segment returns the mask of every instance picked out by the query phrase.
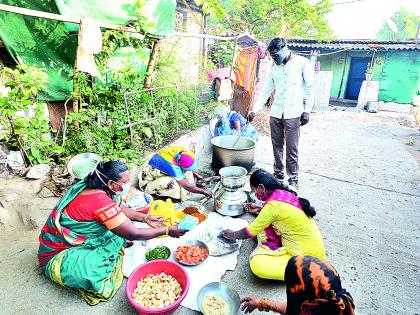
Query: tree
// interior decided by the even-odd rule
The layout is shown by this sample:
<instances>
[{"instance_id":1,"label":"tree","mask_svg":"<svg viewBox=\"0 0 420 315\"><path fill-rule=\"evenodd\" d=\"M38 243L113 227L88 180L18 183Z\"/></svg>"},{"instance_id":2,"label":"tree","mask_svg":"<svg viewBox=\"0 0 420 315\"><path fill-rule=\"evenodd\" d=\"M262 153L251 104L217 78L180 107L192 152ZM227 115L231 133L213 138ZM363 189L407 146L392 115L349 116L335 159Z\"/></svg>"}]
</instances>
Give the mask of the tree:
<instances>
[{"instance_id":1,"label":"tree","mask_svg":"<svg viewBox=\"0 0 420 315\"><path fill-rule=\"evenodd\" d=\"M224 0L219 2L223 9L222 21L212 21L212 26L220 32L220 23L225 30L230 29L241 33L248 32L254 35L259 39L263 41L276 36L288 38L308 38L322 40L332 38L332 31L325 17L331 11L332 7L330 0L320 0L314 4L307 0Z\"/></svg>"},{"instance_id":2,"label":"tree","mask_svg":"<svg viewBox=\"0 0 420 315\"><path fill-rule=\"evenodd\" d=\"M412 39L416 38L417 30L419 21L419 17L410 12L403 7L400 7L398 11L393 14L390 18L396 25L398 29L398 32L393 32L390 28L389 23L385 22L381 28L378 32L376 36L376 40L399 40Z\"/></svg>"}]
</instances>

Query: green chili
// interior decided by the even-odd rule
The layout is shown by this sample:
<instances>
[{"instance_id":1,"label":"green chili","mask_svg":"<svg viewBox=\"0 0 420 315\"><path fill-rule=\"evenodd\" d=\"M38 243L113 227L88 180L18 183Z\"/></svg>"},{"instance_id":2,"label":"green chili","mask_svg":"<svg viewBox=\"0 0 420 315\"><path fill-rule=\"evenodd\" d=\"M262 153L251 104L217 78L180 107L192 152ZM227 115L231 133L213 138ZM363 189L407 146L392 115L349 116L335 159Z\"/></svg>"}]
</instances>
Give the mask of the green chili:
<instances>
[{"instance_id":1,"label":"green chili","mask_svg":"<svg viewBox=\"0 0 420 315\"><path fill-rule=\"evenodd\" d=\"M170 250L166 247L162 246L158 246L153 249L148 251L146 254L146 258L148 261L162 259L168 259L170 255Z\"/></svg>"}]
</instances>

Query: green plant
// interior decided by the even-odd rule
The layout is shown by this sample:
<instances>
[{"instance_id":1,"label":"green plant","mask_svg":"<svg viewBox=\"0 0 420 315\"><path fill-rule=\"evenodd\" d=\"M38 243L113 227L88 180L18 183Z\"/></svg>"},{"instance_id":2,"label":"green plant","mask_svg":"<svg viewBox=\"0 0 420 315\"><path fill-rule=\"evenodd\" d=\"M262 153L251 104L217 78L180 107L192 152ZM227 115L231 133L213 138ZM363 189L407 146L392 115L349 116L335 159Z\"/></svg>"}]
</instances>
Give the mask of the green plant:
<instances>
[{"instance_id":1,"label":"green plant","mask_svg":"<svg viewBox=\"0 0 420 315\"><path fill-rule=\"evenodd\" d=\"M371 62L369 62L367 68L365 72L367 74L372 74L373 72L373 65L372 67Z\"/></svg>"},{"instance_id":2,"label":"green plant","mask_svg":"<svg viewBox=\"0 0 420 315\"><path fill-rule=\"evenodd\" d=\"M393 14L388 21L384 22L380 30L377 32L376 37L377 40L400 40L415 39L418 31L418 24L420 20L419 16L407 10L403 7L400 7L398 11ZM390 23L394 23L397 29L397 33L390 29Z\"/></svg>"},{"instance_id":3,"label":"green plant","mask_svg":"<svg viewBox=\"0 0 420 315\"><path fill-rule=\"evenodd\" d=\"M41 103L37 101L37 95L44 86L47 81L45 72L37 67L33 67L22 64L15 69L5 68L1 71L1 79L9 90L6 96L0 97L0 139L5 141L11 148L19 149L30 164L39 163L46 163L51 161L51 156L62 153L62 149L54 144L48 133L48 121L45 116L44 108Z\"/></svg>"},{"instance_id":4,"label":"green plant","mask_svg":"<svg viewBox=\"0 0 420 315\"><path fill-rule=\"evenodd\" d=\"M331 11L333 6L331 0L319 0L315 2L307 0L256 0L252 1L244 0L225 0L219 2L222 7L223 14L221 23L218 19L210 19L209 27L214 28L219 35L221 30L232 30L242 33L249 32L263 42L274 37L297 38L307 38L321 40L332 38L332 31L325 16Z\"/></svg>"},{"instance_id":5,"label":"green plant","mask_svg":"<svg viewBox=\"0 0 420 315\"><path fill-rule=\"evenodd\" d=\"M210 49L210 57L212 62L216 65L224 67L231 67L234 57L234 52L236 58L240 53L240 48L238 44L235 49L233 41L216 41L214 45Z\"/></svg>"},{"instance_id":6,"label":"green plant","mask_svg":"<svg viewBox=\"0 0 420 315\"><path fill-rule=\"evenodd\" d=\"M225 12L222 6L217 0L194 0L194 2L198 5L202 6L203 13L212 17L216 17L219 21L220 20L222 19Z\"/></svg>"},{"instance_id":7,"label":"green plant","mask_svg":"<svg viewBox=\"0 0 420 315\"><path fill-rule=\"evenodd\" d=\"M183 61L178 58L175 52L177 48L177 42L163 41L152 82L154 87L166 87L155 90L151 93L144 91L143 83L144 73L130 67L111 72L107 70L107 65L115 50L123 46L129 46L138 49L142 49L150 44L150 39L134 39L120 32L109 31L104 34L103 50L96 60L102 74L107 80L93 80L88 74L80 73L75 82L77 92L73 95L80 101L80 112L68 114L66 126L67 130L64 141L65 158L83 152L94 152L107 159L124 158L129 162L139 162L145 150L157 148L171 140L180 132L196 128L208 116L205 102L200 97L202 90L206 87L189 85L189 78L183 78L182 70L187 64L191 64L191 60ZM133 123L144 122L127 127L129 121ZM125 95L126 92L142 91L143 91ZM73 125L73 121L78 121L78 126Z\"/></svg>"}]
</instances>

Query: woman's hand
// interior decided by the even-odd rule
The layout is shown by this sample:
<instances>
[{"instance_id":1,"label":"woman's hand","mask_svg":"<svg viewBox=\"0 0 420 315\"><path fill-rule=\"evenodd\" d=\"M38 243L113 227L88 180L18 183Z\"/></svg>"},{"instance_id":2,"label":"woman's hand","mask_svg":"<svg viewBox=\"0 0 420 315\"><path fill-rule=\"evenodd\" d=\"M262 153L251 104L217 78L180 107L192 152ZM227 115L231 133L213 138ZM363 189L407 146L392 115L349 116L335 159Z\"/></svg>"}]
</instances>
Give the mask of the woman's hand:
<instances>
[{"instance_id":1,"label":"woman's hand","mask_svg":"<svg viewBox=\"0 0 420 315\"><path fill-rule=\"evenodd\" d=\"M260 206L254 203L245 203L245 208L248 212L253 213L257 213L261 211L262 207L263 206Z\"/></svg>"},{"instance_id":2,"label":"woman's hand","mask_svg":"<svg viewBox=\"0 0 420 315\"><path fill-rule=\"evenodd\" d=\"M241 310L245 312L245 314L251 313L252 312L256 309L257 309L260 303L260 299L257 298L252 296L248 296L241 299L241 301L242 307L241 305Z\"/></svg>"},{"instance_id":3,"label":"woman's hand","mask_svg":"<svg viewBox=\"0 0 420 315\"><path fill-rule=\"evenodd\" d=\"M193 175L199 180L204 180L204 176L200 174L197 172L193 171Z\"/></svg>"},{"instance_id":4,"label":"woman's hand","mask_svg":"<svg viewBox=\"0 0 420 315\"><path fill-rule=\"evenodd\" d=\"M230 240L236 240L235 233L234 231L227 229L229 230L224 230L222 233L222 235L225 239Z\"/></svg>"},{"instance_id":5,"label":"woman's hand","mask_svg":"<svg viewBox=\"0 0 420 315\"><path fill-rule=\"evenodd\" d=\"M202 194L208 197L212 197L213 195L214 194L210 191L206 189L202 189L201 195Z\"/></svg>"},{"instance_id":6,"label":"woman's hand","mask_svg":"<svg viewBox=\"0 0 420 315\"><path fill-rule=\"evenodd\" d=\"M209 176L211 177L204 178L203 181L204 183L208 184L214 181L222 179L221 178L221 176Z\"/></svg>"},{"instance_id":7,"label":"woman's hand","mask_svg":"<svg viewBox=\"0 0 420 315\"><path fill-rule=\"evenodd\" d=\"M168 232L169 232L168 234L169 236L174 238L178 238L184 235L187 231L188 230L183 230L179 229L177 225L172 225L174 226L170 226Z\"/></svg>"},{"instance_id":8,"label":"woman's hand","mask_svg":"<svg viewBox=\"0 0 420 315\"><path fill-rule=\"evenodd\" d=\"M167 221L164 217L160 216L150 215L152 216L148 216L147 219L149 221L158 223L163 224Z\"/></svg>"}]
</instances>

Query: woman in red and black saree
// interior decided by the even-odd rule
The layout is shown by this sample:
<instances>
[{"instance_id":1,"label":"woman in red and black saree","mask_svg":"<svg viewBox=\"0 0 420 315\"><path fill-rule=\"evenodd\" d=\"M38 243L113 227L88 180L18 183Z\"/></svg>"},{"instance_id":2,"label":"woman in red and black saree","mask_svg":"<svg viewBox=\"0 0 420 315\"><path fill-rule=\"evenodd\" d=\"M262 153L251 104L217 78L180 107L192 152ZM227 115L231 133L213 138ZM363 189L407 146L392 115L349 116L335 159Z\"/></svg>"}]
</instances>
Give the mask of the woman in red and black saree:
<instances>
[{"instance_id":1,"label":"woman in red and black saree","mask_svg":"<svg viewBox=\"0 0 420 315\"><path fill-rule=\"evenodd\" d=\"M241 300L242 305L242 309L246 314L252 312L256 309L263 311L271 311L282 314L289 315L354 315L354 302L352 296L346 290L342 288L339 274L329 263L312 256L294 256L288 262L285 273L285 278L287 298L287 302L280 302L272 301L267 298L246 297Z\"/></svg>"},{"instance_id":2,"label":"woman in red and black saree","mask_svg":"<svg viewBox=\"0 0 420 315\"><path fill-rule=\"evenodd\" d=\"M70 188L52 211L40 234L39 239L40 244L38 253L39 265L45 275L53 281L65 287L77 288L88 303L94 305L111 299L121 286L123 277L122 270L122 262L126 240L145 240L164 235L179 237L185 233L176 226L148 229L136 228L131 220L141 221L145 219L145 215L124 207L119 207L115 201L116 197L127 193L130 187L130 173L125 164L118 161L99 162L95 169L85 178ZM160 220L161 218L151 216L151 220Z\"/></svg>"}]
</instances>

